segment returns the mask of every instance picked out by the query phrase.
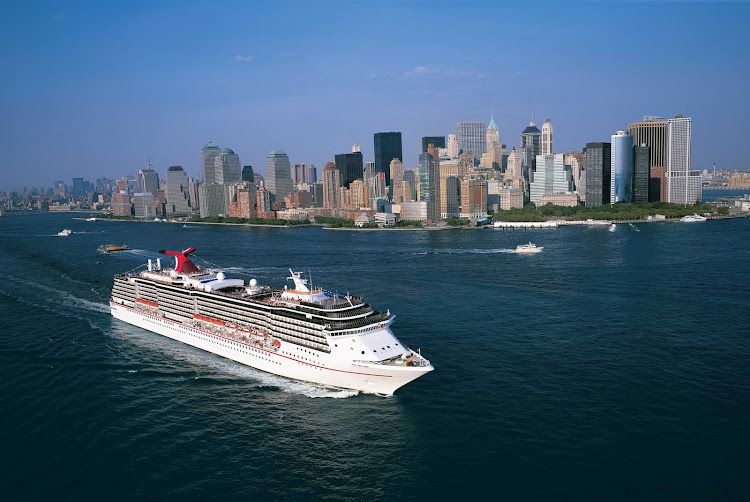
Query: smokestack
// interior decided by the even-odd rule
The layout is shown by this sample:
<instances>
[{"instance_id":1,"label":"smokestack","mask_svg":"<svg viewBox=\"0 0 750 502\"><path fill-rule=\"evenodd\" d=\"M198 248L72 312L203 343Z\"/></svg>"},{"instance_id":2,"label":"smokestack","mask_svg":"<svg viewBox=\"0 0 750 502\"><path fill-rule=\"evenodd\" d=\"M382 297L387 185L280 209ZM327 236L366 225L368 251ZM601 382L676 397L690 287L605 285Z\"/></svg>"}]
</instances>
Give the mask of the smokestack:
<instances>
[{"instance_id":1,"label":"smokestack","mask_svg":"<svg viewBox=\"0 0 750 502\"><path fill-rule=\"evenodd\" d=\"M151 272L153 270L152 265L152 260L150 259L148 259L148 271Z\"/></svg>"}]
</instances>

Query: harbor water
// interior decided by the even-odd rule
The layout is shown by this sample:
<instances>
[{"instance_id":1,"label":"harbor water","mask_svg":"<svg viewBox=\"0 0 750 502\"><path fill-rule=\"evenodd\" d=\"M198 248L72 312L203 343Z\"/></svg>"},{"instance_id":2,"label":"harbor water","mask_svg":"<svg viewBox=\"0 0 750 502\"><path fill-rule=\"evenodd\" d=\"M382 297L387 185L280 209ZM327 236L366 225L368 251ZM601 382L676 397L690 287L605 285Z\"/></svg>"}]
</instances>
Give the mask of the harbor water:
<instances>
[{"instance_id":1,"label":"harbor water","mask_svg":"<svg viewBox=\"0 0 750 502\"><path fill-rule=\"evenodd\" d=\"M376 232L325 231L318 227L274 228L78 220L69 213L0 217L0 443L3 449L0 500L168 498L276 500L444 500L474 498L541 500L708 500L744 498L750 428L750 219L638 225L639 233L627 225L530 230L471 230ZM393 330L400 340L430 359L436 369L387 398L323 387L266 374L113 319L107 309L113 275L160 257L158 249L184 249L191 245L201 258L224 267L231 276L282 287L289 268L308 271L315 285L363 295L375 308L397 314ZM540 254L516 254L516 246L530 241L545 248ZM98 246L126 243L132 250L107 255ZM73 230L69 237L55 236L63 227Z\"/></svg>"}]
</instances>

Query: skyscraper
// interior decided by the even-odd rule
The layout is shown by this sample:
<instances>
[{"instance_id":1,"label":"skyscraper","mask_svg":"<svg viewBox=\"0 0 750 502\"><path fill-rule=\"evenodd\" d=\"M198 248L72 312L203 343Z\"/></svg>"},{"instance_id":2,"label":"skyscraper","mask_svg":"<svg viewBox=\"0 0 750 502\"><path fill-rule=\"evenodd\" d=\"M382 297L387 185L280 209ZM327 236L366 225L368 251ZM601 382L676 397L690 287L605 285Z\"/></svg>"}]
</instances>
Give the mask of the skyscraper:
<instances>
[{"instance_id":1,"label":"skyscraper","mask_svg":"<svg viewBox=\"0 0 750 502\"><path fill-rule=\"evenodd\" d=\"M138 175L140 192L143 193L150 193L154 199L158 196L159 182L158 175L150 163L147 168L140 170Z\"/></svg>"},{"instance_id":2,"label":"skyscraper","mask_svg":"<svg viewBox=\"0 0 750 502\"><path fill-rule=\"evenodd\" d=\"M649 146L642 144L634 147L634 171L633 194L633 203L644 203L649 202L650 152Z\"/></svg>"},{"instance_id":3,"label":"skyscraper","mask_svg":"<svg viewBox=\"0 0 750 502\"><path fill-rule=\"evenodd\" d=\"M404 200L403 193L403 177L404 173L403 168L403 163L398 159L393 159L390 164L390 176L392 187L392 192L391 199L395 202L400 202Z\"/></svg>"},{"instance_id":4,"label":"skyscraper","mask_svg":"<svg viewBox=\"0 0 750 502\"><path fill-rule=\"evenodd\" d=\"M340 207L340 200L339 196L341 184L340 172L334 163L329 162L324 168L322 175L323 179L323 208L336 208Z\"/></svg>"},{"instance_id":5,"label":"skyscraper","mask_svg":"<svg viewBox=\"0 0 750 502\"><path fill-rule=\"evenodd\" d=\"M421 153L419 156L419 173L420 195L420 201L427 203L427 219L435 221L440 220L440 181L438 164L434 157L428 153Z\"/></svg>"},{"instance_id":6,"label":"skyscraper","mask_svg":"<svg viewBox=\"0 0 750 502\"><path fill-rule=\"evenodd\" d=\"M537 168L534 176L534 180L530 185L530 200L539 206L544 195L566 193L571 190L571 172L565 169L564 154L555 154L551 155L539 155L536 159L536 164Z\"/></svg>"},{"instance_id":7,"label":"skyscraper","mask_svg":"<svg viewBox=\"0 0 750 502\"><path fill-rule=\"evenodd\" d=\"M422 153L427 152L428 144L433 144L437 148L446 148L446 140L445 136L427 136L422 138Z\"/></svg>"},{"instance_id":8,"label":"skyscraper","mask_svg":"<svg viewBox=\"0 0 750 502\"><path fill-rule=\"evenodd\" d=\"M666 119L659 117L645 116L642 122L632 123L628 125L628 131L633 137L633 141L635 145L640 145L644 144L650 148L649 168L660 167L666 167L666 133L667 123Z\"/></svg>"},{"instance_id":9,"label":"skyscraper","mask_svg":"<svg viewBox=\"0 0 750 502\"><path fill-rule=\"evenodd\" d=\"M402 143L401 132L380 132L374 134L374 143L375 171L385 173L385 180L387 185L390 185L390 164L393 159L398 159L403 162Z\"/></svg>"},{"instance_id":10,"label":"skyscraper","mask_svg":"<svg viewBox=\"0 0 750 502\"><path fill-rule=\"evenodd\" d=\"M610 203L611 171L611 143L587 143L586 148L586 168L585 172L586 192L586 207L595 207Z\"/></svg>"},{"instance_id":11,"label":"skyscraper","mask_svg":"<svg viewBox=\"0 0 750 502\"><path fill-rule=\"evenodd\" d=\"M316 183L317 181L317 170L313 163L308 167L307 178L307 183L312 184Z\"/></svg>"},{"instance_id":12,"label":"skyscraper","mask_svg":"<svg viewBox=\"0 0 750 502\"><path fill-rule=\"evenodd\" d=\"M610 181L610 204L621 202L629 203L633 202L633 136L622 130L611 136L611 163L612 175Z\"/></svg>"},{"instance_id":13,"label":"skyscraper","mask_svg":"<svg viewBox=\"0 0 750 502\"><path fill-rule=\"evenodd\" d=\"M702 197L701 179L699 170L691 170L691 118L677 116L667 121L666 162L666 178L667 202L681 204L692 204L700 202Z\"/></svg>"},{"instance_id":14,"label":"skyscraper","mask_svg":"<svg viewBox=\"0 0 750 502\"><path fill-rule=\"evenodd\" d=\"M188 186L188 179L184 169L180 166L170 166L167 171L164 182L165 187L166 207L166 211L167 215L191 215L191 209Z\"/></svg>"},{"instance_id":15,"label":"skyscraper","mask_svg":"<svg viewBox=\"0 0 750 502\"><path fill-rule=\"evenodd\" d=\"M215 182L219 184L232 184L241 181L242 167L238 156L231 148L223 148L214 158L214 172Z\"/></svg>"},{"instance_id":16,"label":"skyscraper","mask_svg":"<svg viewBox=\"0 0 750 502\"><path fill-rule=\"evenodd\" d=\"M505 175L505 179L510 183L512 188L516 189L520 189L526 192L526 185L523 173L521 158L517 150L513 148L508 158L508 166Z\"/></svg>"},{"instance_id":17,"label":"skyscraper","mask_svg":"<svg viewBox=\"0 0 750 502\"><path fill-rule=\"evenodd\" d=\"M520 141L519 152L523 162L529 167L533 169L535 166L536 156L541 154L541 146L542 132L537 128L533 119L533 117L529 124L520 135Z\"/></svg>"},{"instance_id":18,"label":"skyscraper","mask_svg":"<svg viewBox=\"0 0 750 502\"><path fill-rule=\"evenodd\" d=\"M499 143L499 130L494 120L494 116L491 114L491 119L486 131L486 145L489 145L491 143Z\"/></svg>"},{"instance_id":19,"label":"skyscraper","mask_svg":"<svg viewBox=\"0 0 750 502\"><path fill-rule=\"evenodd\" d=\"M459 148L456 134L449 134L448 137L447 149L448 151L447 153L450 158L454 158L458 157Z\"/></svg>"},{"instance_id":20,"label":"skyscraper","mask_svg":"<svg viewBox=\"0 0 750 502\"><path fill-rule=\"evenodd\" d=\"M499 140L499 131L492 115L491 120L486 131L486 151L481 157L480 165L486 169L501 169L502 164L503 146Z\"/></svg>"},{"instance_id":21,"label":"skyscraper","mask_svg":"<svg viewBox=\"0 0 750 502\"><path fill-rule=\"evenodd\" d=\"M417 200L417 188L418 184L417 181L418 177L416 172L412 169L405 169L404 172L404 192L403 194L405 202L411 202Z\"/></svg>"},{"instance_id":22,"label":"skyscraper","mask_svg":"<svg viewBox=\"0 0 750 502\"><path fill-rule=\"evenodd\" d=\"M294 188L292 183L289 158L285 152L280 150L274 150L267 155L266 164L266 168L265 189L270 192L276 201L282 201L287 194L294 192Z\"/></svg>"},{"instance_id":23,"label":"skyscraper","mask_svg":"<svg viewBox=\"0 0 750 502\"><path fill-rule=\"evenodd\" d=\"M444 187L444 193L441 193L441 204L444 209L442 216L445 218L457 218L460 216L461 204L461 194L460 190L461 182L456 176L449 176L443 180L441 187Z\"/></svg>"},{"instance_id":24,"label":"skyscraper","mask_svg":"<svg viewBox=\"0 0 750 502\"><path fill-rule=\"evenodd\" d=\"M339 154L335 155L335 164L340 173L342 181L342 186L348 188L351 182L357 179L364 179L364 172L363 157L361 152L353 152L349 153Z\"/></svg>"},{"instance_id":25,"label":"skyscraper","mask_svg":"<svg viewBox=\"0 0 750 502\"><path fill-rule=\"evenodd\" d=\"M73 196L81 196L85 195L85 183L83 178L73 178Z\"/></svg>"},{"instance_id":26,"label":"skyscraper","mask_svg":"<svg viewBox=\"0 0 750 502\"><path fill-rule=\"evenodd\" d=\"M480 159L482 154L486 152L486 137L487 123L484 121L464 121L456 123L456 137L459 149L466 153L472 154L476 159Z\"/></svg>"},{"instance_id":27,"label":"skyscraper","mask_svg":"<svg viewBox=\"0 0 750 502\"><path fill-rule=\"evenodd\" d=\"M541 149L541 155L553 155L553 127L550 119L547 119L543 124L542 128Z\"/></svg>"},{"instance_id":28,"label":"skyscraper","mask_svg":"<svg viewBox=\"0 0 750 502\"><path fill-rule=\"evenodd\" d=\"M292 176L292 181L295 186L301 183L307 183L307 165L303 163L304 164L295 164L292 168L291 172Z\"/></svg>"},{"instance_id":29,"label":"skyscraper","mask_svg":"<svg viewBox=\"0 0 750 502\"><path fill-rule=\"evenodd\" d=\"M204 183L216 183L215 170L215 158L220 152L220 147L212 142L207 143L201 151L201 164L203 180Z\"/></svg>"},{"instance_id":30,"label":"skyscraper","mask_svg":"<svg viewBox=\"0 0 750 502\"><path fill-rule=\"evenodd\" d=\"M242 175L241 179L245 182L254 183L255 179L255 177L254 172L252 166L248 165L249 166L244 166L242 170Z\"/></svg>"}]
</instances>

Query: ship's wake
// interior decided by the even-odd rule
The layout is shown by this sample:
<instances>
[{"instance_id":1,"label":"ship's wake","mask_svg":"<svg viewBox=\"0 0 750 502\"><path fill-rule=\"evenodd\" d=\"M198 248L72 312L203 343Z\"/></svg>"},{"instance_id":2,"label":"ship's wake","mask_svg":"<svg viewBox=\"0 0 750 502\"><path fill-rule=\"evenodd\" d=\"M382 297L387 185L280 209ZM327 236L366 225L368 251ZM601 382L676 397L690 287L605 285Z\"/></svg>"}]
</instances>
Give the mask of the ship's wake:
<instances>
[{"instance_id":1,"label":"ship's wake","mask_svg":"<svg viewBox=\"0 0 750 502\"><path fill-rule=\"evenodd\" d=\"M446 249L430 251L420 252L415 254L421 255L442 254L491 254L512 253L516 253L516 249L502 248L496 249Z\"/></svg>"}]
</instances>

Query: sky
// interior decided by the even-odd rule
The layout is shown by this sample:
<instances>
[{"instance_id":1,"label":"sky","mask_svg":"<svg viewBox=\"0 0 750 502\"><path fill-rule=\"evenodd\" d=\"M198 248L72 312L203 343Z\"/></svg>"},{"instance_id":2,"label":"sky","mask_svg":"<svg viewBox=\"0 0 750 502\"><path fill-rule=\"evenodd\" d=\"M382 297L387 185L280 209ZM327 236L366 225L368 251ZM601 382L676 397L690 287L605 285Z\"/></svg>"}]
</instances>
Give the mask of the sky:
<instances>
[{"instance_id":1,"label":"sky","mask_svg":"<svg viewBox=\"0 0 750 502\"><path fill-rule=\"evenodd\" d=\"M0 42L3 52L0 86L0 189L46 186L59 179L72 184L72 178L123 177L147 166L149 158L161 175L171 165L182 165L191 176L200 174L200 149L209 141L236 151L242 163L264 174L266 155L277 148L287 152L292 163L313 163L320 169L338 153L349 152L357 139L366 161L373 160L373 133L383 131L402 131L405 167L416 167L422 136L449 135L460 120L488 120L493 113L503 143L512 148L532 116L539 126L547 117L553 121L555 152L580 151L589 141L609 141L610 135L647 115L693 117L692 162L693 168L750 168L743 146L747 136L744 116L750 109L750 2L541 2L445 1L283 2L18 2L0 15Z\"/></svg>"}]
</instances>

